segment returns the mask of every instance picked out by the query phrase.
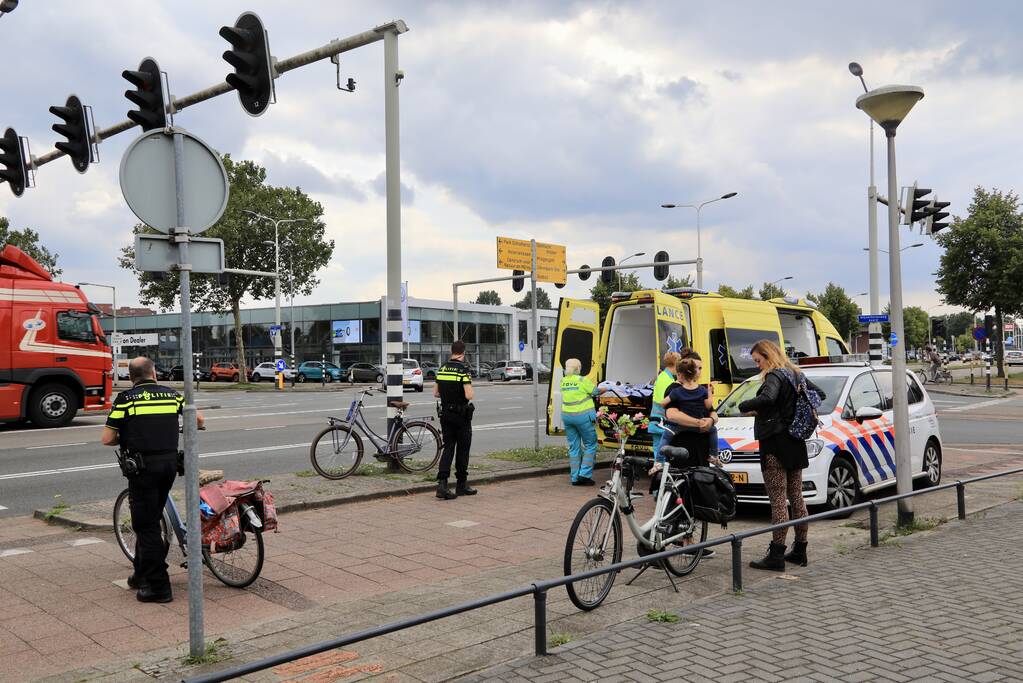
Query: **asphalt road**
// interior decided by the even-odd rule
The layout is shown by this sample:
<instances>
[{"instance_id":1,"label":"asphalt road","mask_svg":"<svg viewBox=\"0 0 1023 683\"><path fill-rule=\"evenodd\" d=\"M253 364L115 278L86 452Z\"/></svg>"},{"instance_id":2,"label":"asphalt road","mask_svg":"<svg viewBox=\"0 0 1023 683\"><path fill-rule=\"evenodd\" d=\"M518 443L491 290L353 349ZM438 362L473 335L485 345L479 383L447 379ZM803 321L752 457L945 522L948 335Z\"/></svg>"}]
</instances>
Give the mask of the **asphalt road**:
<instances>
[{"instance_id":1,"label":"asphalt road","mask_svg":"<svg viewBox=\"0 0 1023 683\"><path fill-rule=\"evenodd\" d=\"M310 442L325 424L327 415L344 416L355 390L339 392L199 392L198 405L205 412L208 429L200 434L200 452L202 467L224 469L232 479L279 474L311 469L308 456ZM111 449L98 443L104 416L79 417L68 427L50 430L0 426L0 516L22 515L53 506L56 496L68 503L113 498L124 486ZM1022 434L1023 398L989 399L933 394L945 443L958 445L1019 444ZM472 449L477 453L533 444L531 385L478 385ZM434 414L434 403L429 384L424 393L405 393L410 404L409 417ZM384 397L378 394L368 398L366 414L371 426L384 431ZM541 443L563 444L563 438L550 438L541 433ZM541 403L546 403L546 387L541 385Z\"/></svg>"}]
</instances>

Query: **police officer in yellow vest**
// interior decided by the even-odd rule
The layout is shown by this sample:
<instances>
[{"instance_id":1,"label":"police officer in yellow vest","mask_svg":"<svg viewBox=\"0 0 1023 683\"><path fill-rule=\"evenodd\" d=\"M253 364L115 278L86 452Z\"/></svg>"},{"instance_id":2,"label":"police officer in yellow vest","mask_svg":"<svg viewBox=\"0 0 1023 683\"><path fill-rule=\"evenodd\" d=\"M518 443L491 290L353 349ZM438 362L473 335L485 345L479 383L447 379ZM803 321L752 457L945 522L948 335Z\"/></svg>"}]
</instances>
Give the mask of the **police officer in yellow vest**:
<instances>
[{"instance_id":1,"label":"police officer in yellow vest","mask_svg":"<svg viewBox=\"0 0 1023 683\"><path fill-rule=\"evenodd\" d=\"M134 473L128 477L129 499L133 530L136 535L133 573L127 580L129 587L137 590L136 596L139 602L171 602L172 596L166 561L167 549L162 537L161 521L168 494L176 477L179 430L178 418L183 406L183 399L175 389L157 384L153 360L139 356L129 363L129 375L134 387L119 394L113 403L102 434L102 444L111 446L120 445L122 453L130 454L136 463ZM204 428L204 417L197 412L198 428Z\"/></svg>"},{"instance_id":2,"label":"police officer in yellow vest","mask_svg":"<svg viewBox=\"0 0 1023 683\"><path fill-rule=\"evenodd\" d=\"M571 484L577 486L589 486L594 485L592 474L597 448L597 439L595 427L596 415L594 407L593 396L597 393L592 382L579 374L581 370L581 362L573 357L565 362L565 375L560 384L562 405L561 409L563 424L568 440Z\"/></svg>"},{"instance_id":3,"label":"police officer in yellow vest","mask_svg":"<svg viewBox=\"0 0 1023 683\"><path fill-rule=\"evenodd\" d=\"M479 492L467 483L469 453L472 436L471 422L475 407L471 402L475 396L465 359L465 343L457 339L451 345L451 358L437 370L434 395L438 400L438 410L442 429L443 451L437 476L438 484L436 496L443 500L451 500L459 496L474 496ZM455 492L449 491L448 480L454 458L457 484Z\"/></svg>"}]
</instances>

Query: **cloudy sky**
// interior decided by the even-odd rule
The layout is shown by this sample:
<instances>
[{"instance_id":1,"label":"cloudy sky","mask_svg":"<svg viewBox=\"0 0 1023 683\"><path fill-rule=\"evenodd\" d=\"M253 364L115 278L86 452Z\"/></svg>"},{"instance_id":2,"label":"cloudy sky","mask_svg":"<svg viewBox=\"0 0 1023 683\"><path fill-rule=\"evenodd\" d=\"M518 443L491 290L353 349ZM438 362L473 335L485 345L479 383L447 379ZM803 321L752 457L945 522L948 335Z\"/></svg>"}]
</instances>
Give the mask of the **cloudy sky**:
<instances>
[{"instance_id":1,"label":"cloudy sky","mask_svg":"<svg viewBox=\"0 0 1023 683\"><path fill-rule=\"evenodd\" d=\"M258 11L268 27L273 55L283 58L402 17L412 30L400 38L403 213L403 274L414 297L450 298L450 282L496 276L495 236L502 235L566 244L570 268L639 251L667 250L673 258L695 258L695 212L658 208L664 202L689 203L736 191L739 196L704 208L702 233L706 283L739 286L792 275L791 288L804 295L834 281L853 294L867 290L868 118L853 105L862 88L847 70L848 61L860 61L870 88L893 82L921 85L927 94L899 131L899 185L918 179L964 214L975 185L1019 190L1023 51L1017 36L1023 5L1010 0L972 4L957 2L340 2L336 0L177 2L26 0L0 23L7 60L0 81L0 126L15 126L40 156L57 140L47 108L74 92L93 107L100 128L123 120L129 107L120 73L148 55L158 59L178 97L217 83L228 71L218 30L246 10ZM324 61L283 75L276 83L278 103L259 119L245 115L233 94L182 111L176 121L220 150L265 164L272 184L300 186L325 206L328 229L338 248L310 302L376 299L385 286L383 50L379 43L342 55L343 76L359 81L355 94L336 91L334 65ZM0 214L40 232L46 245L59 252L67 281L114 282L120 303L137 303L137 282L115 264L117 249L129 241L134 218L123 202L117 180L118 160L135 133L124 133L101 144L101 163L80 176L64 158L38 170L37 185L18 200L0 186ZM926 243L902 254L906 304L937 306L932 280L940 252L930 239L902 228L902 244ZM877 136L877 183L885 189L883 137ZM575 279L562 293L585 297L588 288ZM95 289L93 299L104 302L109 293Z\"/></svg>"}]
</instances>

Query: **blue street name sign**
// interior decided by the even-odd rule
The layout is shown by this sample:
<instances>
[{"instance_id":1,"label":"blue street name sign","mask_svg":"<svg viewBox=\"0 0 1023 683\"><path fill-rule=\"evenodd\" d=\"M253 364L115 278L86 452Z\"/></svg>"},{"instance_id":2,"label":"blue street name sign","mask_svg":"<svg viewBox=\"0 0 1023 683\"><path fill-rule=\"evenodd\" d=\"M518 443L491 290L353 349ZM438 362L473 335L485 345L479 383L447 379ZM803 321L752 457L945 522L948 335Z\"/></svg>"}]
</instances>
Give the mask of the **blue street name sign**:
<instances>
[{"instance_id":1,"label":"blue street name sign","mask_svg":"<svg viewBox=\"0 0 1023 683\"><path fill-rule=\"evenodd\" d=\"M286 368L286 361L283 359L278 359L276 362L276 370L279 372L284 372Z\"/></svg>"},{"instance_id":2,"label":"blue street name sign","mask_svg":"<svg viewBox=\"0 0 1023 683\"><path fill-rule=\"evenodd\" d=\"M889 314L879 314L875 315L871 314L863 314L858 316L858 321L861 323L889 323Z\"/></svg>"}]
</instances>

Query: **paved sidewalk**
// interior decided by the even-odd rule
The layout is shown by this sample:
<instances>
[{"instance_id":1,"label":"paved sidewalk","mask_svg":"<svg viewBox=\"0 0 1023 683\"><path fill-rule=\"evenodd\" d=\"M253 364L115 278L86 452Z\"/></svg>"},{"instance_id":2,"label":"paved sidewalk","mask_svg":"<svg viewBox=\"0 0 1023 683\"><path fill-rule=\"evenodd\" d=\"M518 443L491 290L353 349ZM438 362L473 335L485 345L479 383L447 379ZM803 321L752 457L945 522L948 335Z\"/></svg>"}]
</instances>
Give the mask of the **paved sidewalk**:
<instances>
[{"instance_id":1,"label":"paved sidewalk","mask_svg":"<svg viewBox=\"0 0 1023 683\"><path fill-rule=\"evenodd\" d=\"M879 549L860 549L751 586L741 595L714 595L687 608L670 610L682 618L676 623L652 623L647 619L637 619L561 647L548 657L525 659L485 671L468 681L667 681L684 680L745 681L1006 681L1023 679L1023 507L1023 503L1016 502L988 511L982 518L953 522L938 530L892 540Z\"/></svg>"}]
</instances>

